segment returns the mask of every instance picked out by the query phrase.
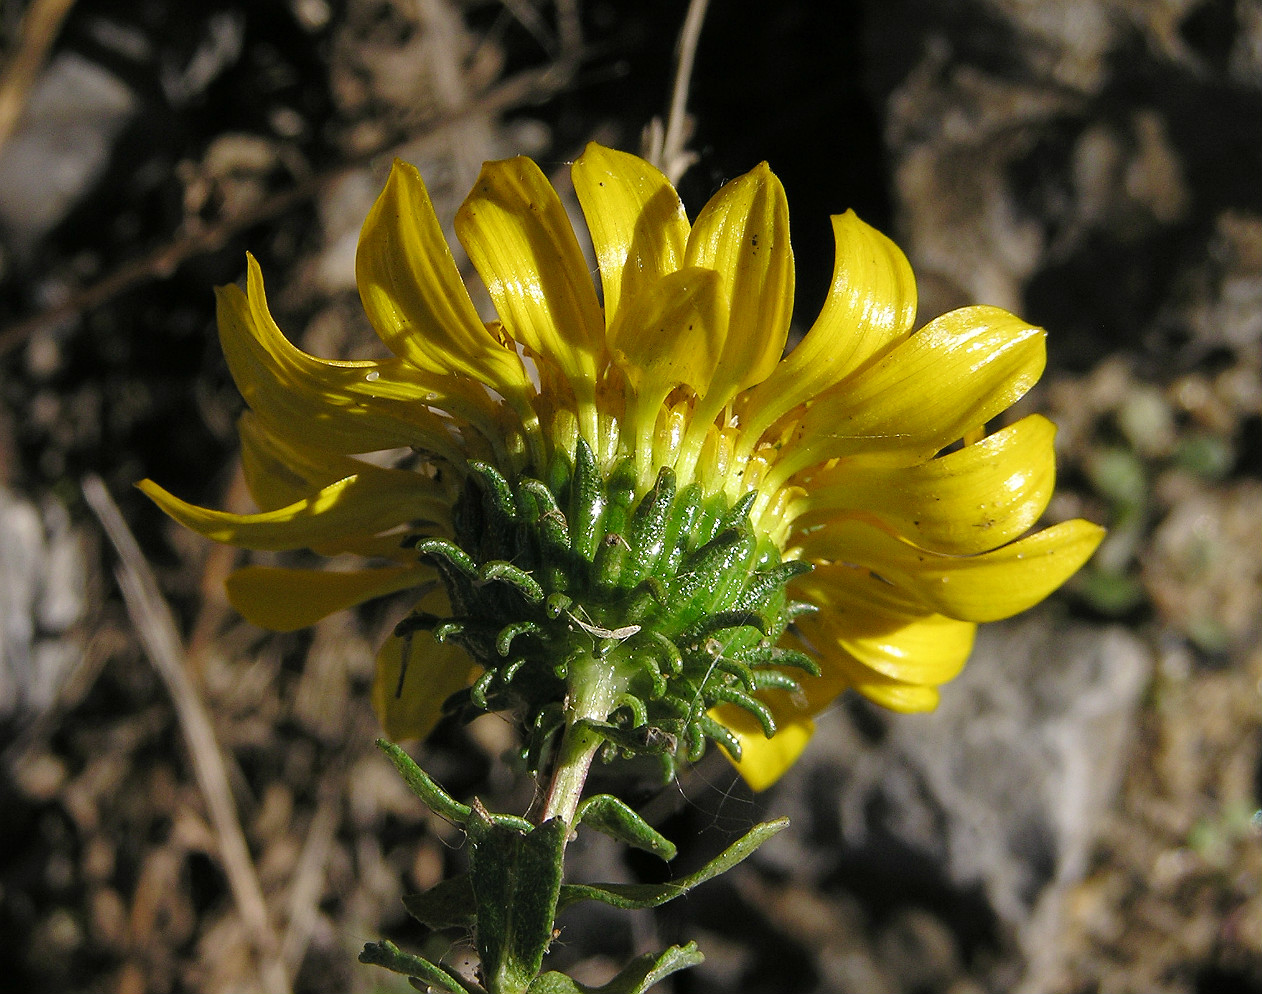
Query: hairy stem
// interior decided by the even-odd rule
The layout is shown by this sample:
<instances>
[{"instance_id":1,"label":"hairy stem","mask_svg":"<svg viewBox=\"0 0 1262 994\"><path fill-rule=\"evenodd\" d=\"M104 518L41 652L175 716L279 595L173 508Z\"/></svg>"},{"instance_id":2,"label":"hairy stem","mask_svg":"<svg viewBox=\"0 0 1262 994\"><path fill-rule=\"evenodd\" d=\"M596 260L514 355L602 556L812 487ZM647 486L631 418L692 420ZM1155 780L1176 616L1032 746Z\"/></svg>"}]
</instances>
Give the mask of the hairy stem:
<instances>
[{"instance_id":1,"label":"hairy stem","mask_svg":"<svg viewBox=\"0 0 1262 994\"><path fill-rule=\"evenodd\" d=\"M604 739L601 735L586 724L584 720L605 721L614 709L619 695L626 689L627 679L613 654L601 657L591 654L573 662L570 668L570 693L567 705L567 722L539 821L543 823L554 818L563 818L567 825L573 822L591 764Z\"/></svg>"}]
</instances>

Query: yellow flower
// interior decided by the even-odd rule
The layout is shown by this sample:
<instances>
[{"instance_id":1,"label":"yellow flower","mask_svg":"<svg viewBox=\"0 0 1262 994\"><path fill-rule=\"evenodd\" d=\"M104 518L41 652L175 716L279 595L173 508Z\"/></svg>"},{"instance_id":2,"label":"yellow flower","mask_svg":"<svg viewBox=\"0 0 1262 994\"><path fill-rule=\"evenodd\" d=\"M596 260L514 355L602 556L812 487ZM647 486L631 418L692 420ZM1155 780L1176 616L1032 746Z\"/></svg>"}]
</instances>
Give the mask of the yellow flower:
<instances>
[{"instance_id":1,"label":"yellow flower","mask_svg":"<svg viewBox=\"0 0 1262 994\"><path fill-rule=\"evenodd\" d=\"M247 566L229 579L229 597L247 619L286 631L375 596L421 587L417 611L382 648L374 701L392 737L427 733L446 699L479 674L518 637L572 653L582 638L657 686L678 670L673 647L664 665L643 662L653 622L692 589L657 557L663 540L634 531L653 501L704 534L710 556L746 585L778 585L780 600L706 590L711 621L677 620L666 636L728 673L706 700L712 716L682 715L679 720L741 754L737 768L756 789L770 784L794 761L812 732L811 719L848 687L900 712L929 710L969 655L976 624L1010 616L1039 602L1080 567L1103 537L1098 526L1076 519L1027 536L1048 503L1054 479L1052 424L1034 414L987 436L984 427L1032 387L1045 363L1044 332L995 307L964 307L913 331L917 296L910 266L895 244L850 213L832 218L837 258L829 298L802 341L785 357L795 276L784 191L765 163L722 187L690 225L676 192L656 169L637 157L591 144L571 170L600 271L597 287L561 200L535 163L524 158L487 163L456 218L456 232L493 300L499 320L484 323L470 300L417 170L397 162L361 233L356 272L363 304L391 359L339 363L311 357L286 341L269 314L259 267L251 257L246 288L219 290L219 327L230 369L250 408L241 423L243 462L260 514L235 515L189 506L147 480L140 485L168 514L212 539L250 548L368 557L341 572ZM533 560L530 569L466 559L448 539L491 529L495 521L546 531L561 522L566 558ZM566 627L560 636L508 617L479 657L468 601L495 580ZM623 729L644 724L635 676L626 677L594 718L625 708ZM652 545L653 558L612 594L622 562ZM795 680L766 672L768 660L821 671ZM728 633L740 624L760 629L727 658ZM681 555L699 572L702 552L680 539ZM582 582L562 575L576 563L592 575ZM394 460L355 458L398 449Z\"/></svg>"}]
</instances>

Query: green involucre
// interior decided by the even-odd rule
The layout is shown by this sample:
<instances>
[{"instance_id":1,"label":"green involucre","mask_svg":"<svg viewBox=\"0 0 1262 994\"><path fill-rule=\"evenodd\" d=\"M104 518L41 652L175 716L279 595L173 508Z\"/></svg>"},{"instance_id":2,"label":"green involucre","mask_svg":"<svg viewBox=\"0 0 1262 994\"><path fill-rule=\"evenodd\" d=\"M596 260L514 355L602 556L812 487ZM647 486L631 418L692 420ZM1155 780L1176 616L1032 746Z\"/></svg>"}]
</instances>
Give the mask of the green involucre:
<instances>
[{"instance_id":1,"label":"green involucre","mask_svg":"<svg viewBox=\"0 0 1262 994\"><path fill-rule=\"evenodd\" d=\"M764 687L795 691L799 685L785 668L819 672L808 656L776 647L789 621L805 607L785 599L787 581L810 568L800 562L782 562L775 544L756 533L747 517L755 496L752 492L732 504L720 495L705 496L697 483L678 489L673 471L663 467L651 489L636 498L634 473L628 460L603 477L588 445L580 439L572 462L561 455L542 474L509 480L487 463L473 463L463 494L453 509L454 540L426 538L414 542L419 553L437 568L451 600L450 618L414 613L399 624L399 634L424 628L463 647L484 670L481 677L447 704L467 718L486 711L515 710L523 716L529 739L522 753L533 770L544 763L564 722L558 708L576 691L574 680L591 678L593 660L618 692L609 714L591 721L605 739L604 757L642 753L661 755L669 773L678 754L694 762L714 740L739 758L739 741L708 713L716 704L732 704L752 713L770 737L776 729L770 710L754 695Z\"/></svg>"}]
</instances>

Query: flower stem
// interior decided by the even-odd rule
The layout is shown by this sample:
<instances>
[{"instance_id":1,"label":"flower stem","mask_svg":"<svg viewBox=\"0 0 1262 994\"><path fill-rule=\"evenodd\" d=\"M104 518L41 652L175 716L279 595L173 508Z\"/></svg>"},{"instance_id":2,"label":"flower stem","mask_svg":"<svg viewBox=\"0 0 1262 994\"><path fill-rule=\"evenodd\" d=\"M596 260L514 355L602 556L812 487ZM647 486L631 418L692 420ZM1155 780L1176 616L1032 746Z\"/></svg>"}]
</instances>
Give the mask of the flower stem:
<instances>
[{"instance_id":1,"label":"flower stem","mask_svg":"<svg viewBox=\"0 0 1262 994\"><path fill-rule=\"evenodd\" d=\"M586 720L605 721L616 705L617 699L626 687L627 679L612 654L601 657L589 654L570 663L570 691L567 703L567 723L549 785L544 806L539 817L540 823L559 817L572 824L592 761L605 738L586 724Z\"/></svg>"},{"instance_id":2,"label":"flower stem","mask_svg":"<svg viewBox=\"0 0 1262 994\"><path fill-rule=\"evenodd\" d=\"M586 726L570 724L565 731L556 765L553 771L544 807L539 818L541 823L560 816L568 825L573 821L592 761L603 740L599 734Z\"/></svg>"}]
</instances>

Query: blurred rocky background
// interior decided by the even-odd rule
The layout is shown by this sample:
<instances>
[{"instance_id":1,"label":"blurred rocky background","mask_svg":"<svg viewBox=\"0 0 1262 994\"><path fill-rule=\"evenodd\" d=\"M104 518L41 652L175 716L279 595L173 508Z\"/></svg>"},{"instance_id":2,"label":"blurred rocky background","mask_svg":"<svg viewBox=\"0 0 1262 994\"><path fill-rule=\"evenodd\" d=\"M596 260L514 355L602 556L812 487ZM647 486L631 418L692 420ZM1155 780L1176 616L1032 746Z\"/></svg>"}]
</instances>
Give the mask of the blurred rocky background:
<instances>
[{"instance_id":1,"label":"blurred rocky background","mask_svg":"<svg viewBox=\"0 0 1262 994\"><path fill-rule=\"evenodd\" d=\"M833 256L827 216L848 208L897 237L918 270L923 319L970 301L1003 305L1050 329L1050 371L1022 409L1046 411L1060 424L1061 488L1048 517L1088 516L1111 527L1108 541L1074 586L1022 620L985 629L974 659L933 716L893 717L850 699L824 718L808 756L777 789L753 798L715 756L642 805L695 866L759 816L790 813L795 824L749 863L659 914L567 918L555 958L594 984L629 954L690 936L701 940L707 964L673 980L676 994L991 991L1262 992L1262 4L1254 0L712 0L690 98L696 161L679 186L692 212L724 181L766 158L788 188L799 277L798 328L806 328L826 293ZM418 163L447 221L485 158L530 153L558 178L588 139L638 150L644 125L666 108L683 3L654 0L0 0L0 964L0 991L271 991L278 975L300 993L409 989L353 960L363 942L384 935L426 954L460 956L466 936L424 934L399 900L461 865L460 837L421 809L372 748L371 649L402 608L383 603L291 636L266 635L234 617L219 589L236 556L173 529L130 486L145 475L200 503L245 508L234 464L236 395L215 342L211 286L240 279L246 249L261 258L279 323L311 352L349 358L372 346L353 288L354 239L393 154ZM499 755L511 745L504 724L487 718L467 729L444 728L424 750L426 766L456 794L511 801ZM155 617L123 603L116 555L82 489L97 476L113 496L162 589ZM209 715L252 888L242 888L187 738L190 711ZM593 841L576 850L576 876L660 880L665 868ZM154 663L163 643L176 654L182 683ZM168 611L179 642L157 638Z\"/></svg>"}]
</instances>

